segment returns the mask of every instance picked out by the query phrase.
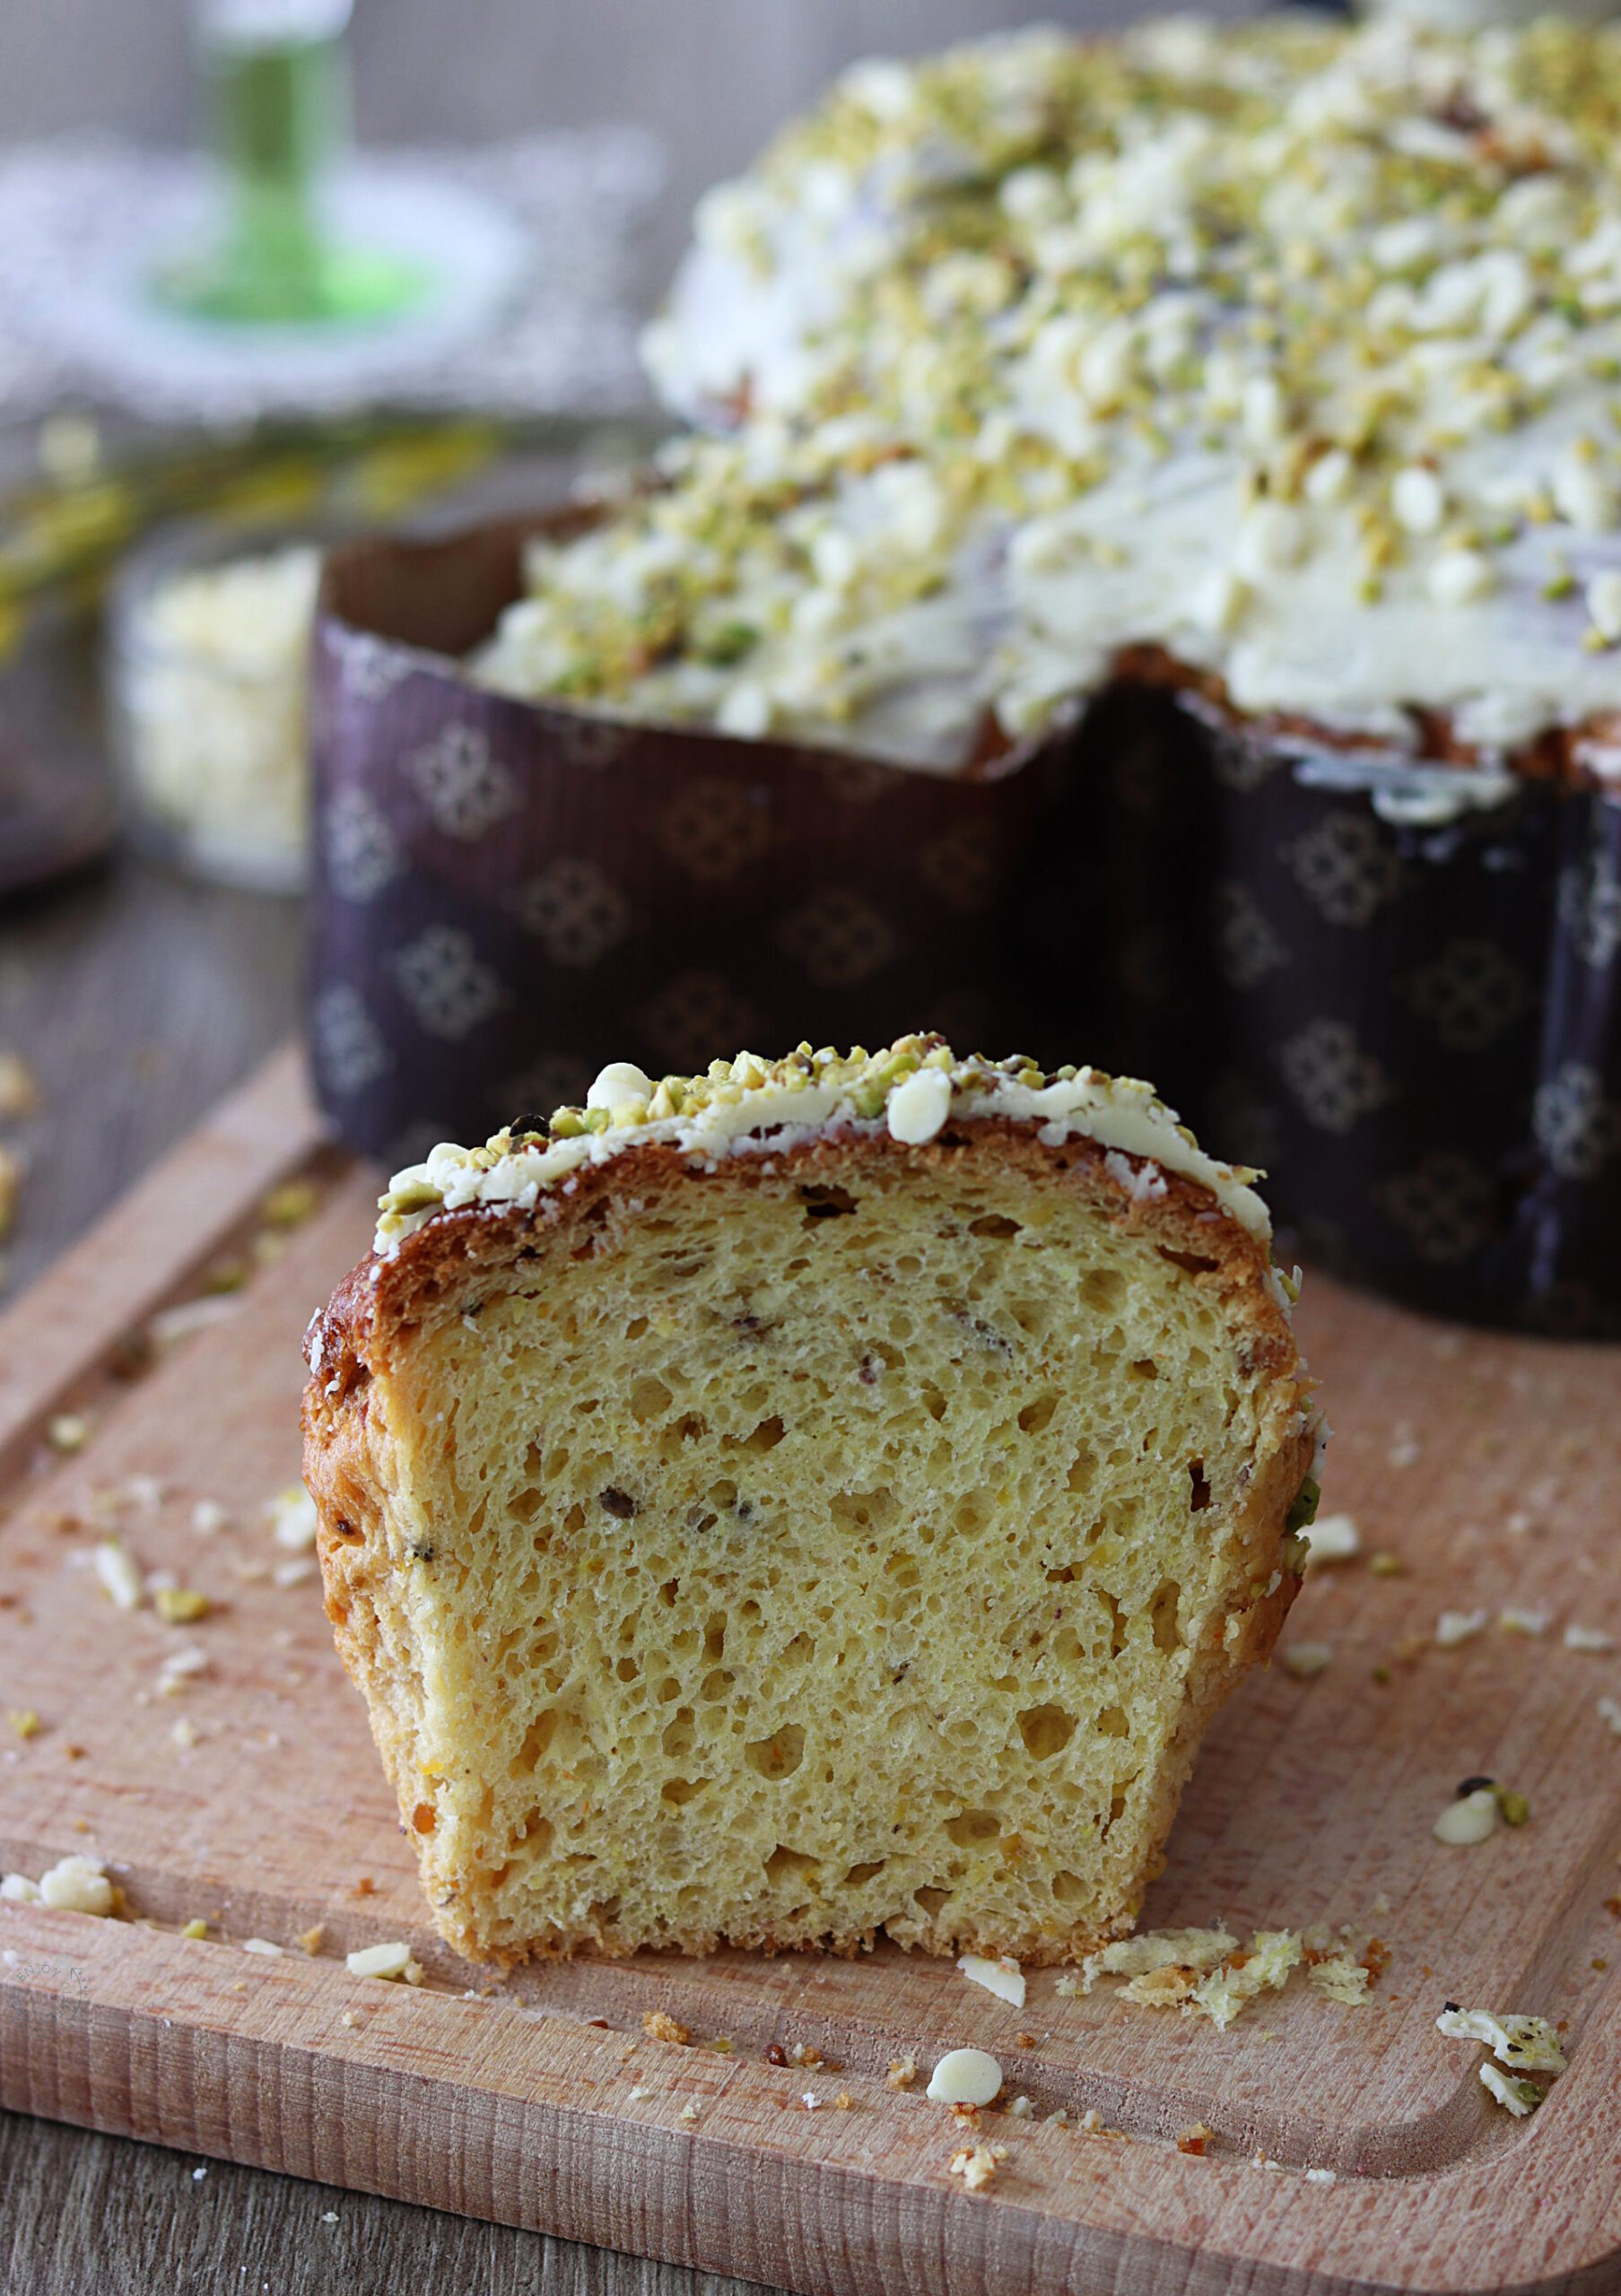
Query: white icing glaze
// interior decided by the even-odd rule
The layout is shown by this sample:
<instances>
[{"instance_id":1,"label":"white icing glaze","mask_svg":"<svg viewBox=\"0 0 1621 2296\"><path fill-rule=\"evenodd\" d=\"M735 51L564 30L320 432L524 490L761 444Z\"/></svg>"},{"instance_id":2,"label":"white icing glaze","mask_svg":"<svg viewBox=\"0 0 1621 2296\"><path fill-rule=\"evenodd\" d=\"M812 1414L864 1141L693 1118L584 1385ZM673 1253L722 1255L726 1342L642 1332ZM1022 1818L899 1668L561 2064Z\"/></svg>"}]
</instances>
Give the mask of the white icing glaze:
<instances>
[{"instance_id":1,"label":"white icing glaze","mask_svg":"<svg viewBox=\"0 0 1621 2296\"><path fill-rule=\"evenodd\" d=\"M664 1080L648 1100L617 1103L598 1127L580 1130L579 1112L562 1111L552 1121L574 1126L569 1135L518 1143L500 1134L481 1151L440 1143L422 1163L396 1173L381 1200L375 1248L383 1255L439 1213L478 1205L533 1211L545 1190L562 1187L585 1166L603 1164L635 1147L669 1145L708 1172L734 1154L771 1154L837 1134L890 1135L917 1145L932 1139L948 1119L1000 1118L1033 1126L1042 1144L1056 1146L1075 1135L1093 1139L1111 1152L1107 1169L1139 1202L1164 1195L1166 1170L1199 1183L1258 1239L1271 1235L1268 1210L1244 1172L1208 1157L1146 1083L1085 1067L1049 1078L1029 1068L1014 1074L978 1057L960 1060L937 1039L914 1037L874 1057L803 1054L797 1063L769 1064L748 1053L698 1079ZM694 1106L659 1113L671 1101L671 1082L698 1099ZM604 1073L617 1091L624 1071L617 1065Z\"/></svg>"}]
</instances>

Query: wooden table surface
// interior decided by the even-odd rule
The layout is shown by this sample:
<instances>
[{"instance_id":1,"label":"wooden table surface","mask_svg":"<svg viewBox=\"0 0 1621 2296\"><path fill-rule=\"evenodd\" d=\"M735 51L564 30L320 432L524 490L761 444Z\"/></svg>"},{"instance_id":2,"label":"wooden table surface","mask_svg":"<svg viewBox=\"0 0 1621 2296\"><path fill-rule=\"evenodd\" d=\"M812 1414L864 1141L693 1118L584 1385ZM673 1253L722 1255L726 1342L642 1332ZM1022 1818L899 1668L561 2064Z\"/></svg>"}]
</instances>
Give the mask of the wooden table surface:
<instances>
[{"instance_id":1,"label":"wooden table surface","mask_svg":"<svg viewBox=\"0 0 1621 2296\"><path fill-rule=\"evenodd\" d=\"M22 1053L41 1086L39 1115L7 1135L30 1158L15 1229L4 1250L7 1300L94 1221L98 1213L297 1025L301 959L300 905L195 885L130 860L0 909L0 1047ZM542 2290L580 2296L742 2296L743 2283L7 2114L0 2114L0 2290L15 2296L305 2295L382 2296Z\"/></svg>"}]
</instances>

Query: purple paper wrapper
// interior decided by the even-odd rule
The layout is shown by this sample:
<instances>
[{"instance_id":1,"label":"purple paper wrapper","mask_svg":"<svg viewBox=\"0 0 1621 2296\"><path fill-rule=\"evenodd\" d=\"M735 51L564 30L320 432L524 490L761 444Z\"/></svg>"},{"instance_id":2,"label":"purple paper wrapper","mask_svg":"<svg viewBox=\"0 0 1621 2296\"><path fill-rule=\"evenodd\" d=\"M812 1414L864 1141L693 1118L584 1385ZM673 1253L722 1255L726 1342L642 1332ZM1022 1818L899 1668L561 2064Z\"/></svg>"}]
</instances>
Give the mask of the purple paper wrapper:
<instances>
[{"instance_id":1,"label":"purple paper wrapper","mask_svg":"<svg viewBox=\"0 0 1621 2296\"><path fill-rule=\"evenodd\" d=\"M1087 786L1118 911L1089 952L1104 1017L1105 1057L1139 1058L1175 1097L1214 1152L1261 1165L1285 1248L1421 1308L1452 1316L1571 1336L1621 1336L1621 799L1547 780L1521 779L1503 800L1429 823L1385 817L1390 774L1371 770L1365 787L1319 787L1318 776L1344 778L1346 760L1300 758L1259 729L1197 718L1160 700L1153 725L1136 716L1132 737L1094 748Z\"/></svg>"},{"instance_id":2,"label":"purple paper wrapper","mask_svg":"<svg viewBox=\"0 0 1621 2296\"><path fill-rule=\"evenodd\" d=\"M879 1044L912 1028L938 1027L962 1043L1028 1044L1033 1011L1016 893L1020 871L1063 780L1062 745L949 779L774 743L624 724L508 699L469 683L448 659L475 645L521 587L521 543L534 524L485 529L443 545L357 544L328 561L316 637L312 708L316 843L311 1036L318 1091L346 1141L398 1163L443 1138L482 1138L511 1118L580 1100L606 1059L632 1059L654 1074L689 1070L747 1044L775 1054L799 1041Z\"/></svg>"}]
</instances>

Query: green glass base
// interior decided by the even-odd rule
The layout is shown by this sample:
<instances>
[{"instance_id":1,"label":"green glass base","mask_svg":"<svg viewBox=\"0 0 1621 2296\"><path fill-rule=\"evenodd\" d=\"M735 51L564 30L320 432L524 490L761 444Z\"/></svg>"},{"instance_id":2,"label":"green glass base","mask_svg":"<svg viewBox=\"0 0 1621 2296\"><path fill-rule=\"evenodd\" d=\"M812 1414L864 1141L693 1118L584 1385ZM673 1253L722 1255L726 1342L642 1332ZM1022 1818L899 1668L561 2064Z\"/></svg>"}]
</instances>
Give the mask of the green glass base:
<instances>
[{"instance_id":1,"label":"green glass base","mask_svg":"<svg viewBox=\"0 0 1621 2296\"><path fill-rule=\"evenodd\" d=\"M155 300L166 309L228 326L344 326L373 325L409 314L428 300L435 281L430 267L387 252L342 246L321 249L299 261L266 261L257 252L247 260L239 249L193 261L173 262L153 275L149 287Z\"/></svg>"}]
</instances>

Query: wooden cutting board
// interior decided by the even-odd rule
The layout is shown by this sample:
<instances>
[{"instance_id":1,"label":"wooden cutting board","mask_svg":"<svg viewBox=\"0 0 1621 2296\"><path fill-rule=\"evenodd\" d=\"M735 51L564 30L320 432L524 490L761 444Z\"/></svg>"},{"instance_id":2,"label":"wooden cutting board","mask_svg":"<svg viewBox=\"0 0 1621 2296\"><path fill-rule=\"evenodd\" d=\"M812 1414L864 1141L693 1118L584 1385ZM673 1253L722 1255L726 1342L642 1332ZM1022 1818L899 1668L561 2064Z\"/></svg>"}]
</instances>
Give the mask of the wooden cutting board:
<instances>
[{"instance_id":1,"label":"wooden cutting board","mask_svg":"<svg viewBox=\"0 0 1621 2296\"><path fill-rule=\"evenodd\" d=\"M0 2103L56 2118L811 2292L1606 2288L1621 2284L1621 1752L1597 1701L1621 1693L1621 1657L1565 1648L1564 1623L1621 1632L1621 1355L1451 1331L1312 1282L1302 1321L1335 1422L1326 1500L1405 1567L1318 1566L1285 1637L1332 1646L1328 1672L1306 1682L1276 1666L1241 1691L1201 1756L1145 1925L1356 1923L1389 1945L1390 1970L1365 2007L1340 2007L1297 1981L1219 2032L1205 2019L1130 2005L1110 1985L1072 2000L1039 1971L1019 2012L924 1958L585 1961L494 1980L450 1957L430 1929L362 1711L333 1656L316 1580L271 1539L264 1502L298 1474L299 1341L309 1312L368 1240L376 1178L327 1150L290 1055L224 1108L0 1324L0 1709L37 1711L36 1735L0 1728L0 1865L32 1874L74 1849L106 1858L131 1918L0 1905ZM1035 2116L986 2115L979 2135L1007 2147L993 2185L972 2194L946 2167L964 2132L885 2067L968 2042L992 2049ZM1572 2062L1534 2118L1511 2120L1477 2083L1478 2049L1434 2031L1446 2000L1558 2020ZM142 1565L210 1597L210 1615L184 1627L109 1602L88 1558L111 1526ZM1433 1839L1433 1818L1466 1774L1490 1773L1529 1796L1531 1822L1465 1851ZM252 1278L143 1369L153 1313L206 1292L223 1261L253 1265ZM347 1949L405 1938L427 1971L417 1988L350 1977ZM266 1226L266 1191L306 1175L319 1206L296 1228ZM1418 1647L1442 1610L1484 1611L1492 1623L1454 1651ZM43 1431L64 1411L92 1422L83 1448L64 1455ZM172 1695L159 1678L179 1648L207 1659ZM643 2034L655 2008L692 2029L689 2048ZM1552 1613L1540 1637L1498 1628L1513 1605ZM1205 2157L1180 2153L1174 2137L1196 2121L1216 2132ZM1111 2137L1046 2121L1098 2110ZM195 1529L201 1501L230 1510L231 1528Z\"/></svg>"}]
</instances>

